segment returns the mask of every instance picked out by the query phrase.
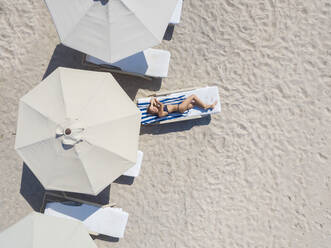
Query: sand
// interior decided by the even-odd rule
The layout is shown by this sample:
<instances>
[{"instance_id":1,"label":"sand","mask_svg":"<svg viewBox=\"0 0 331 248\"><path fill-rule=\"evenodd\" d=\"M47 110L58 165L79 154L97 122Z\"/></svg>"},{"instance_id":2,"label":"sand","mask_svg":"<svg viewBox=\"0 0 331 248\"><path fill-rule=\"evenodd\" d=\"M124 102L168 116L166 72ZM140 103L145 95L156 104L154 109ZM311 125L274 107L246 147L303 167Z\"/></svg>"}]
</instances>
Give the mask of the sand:
<instances>
[{"instance_id":1,"label":"sand","mask_svg":"<svg viewBox=\"0 0 331 248\"><path fill-rule=\"evenodd\" d=\"M131 185L114 183L110 190L110 200L130 213L125 237L118 242L96 240L99 247L298 247L330 247L331 241L331 142L331 5L328 0L312 1L211 0L207 1L184 0L182 21L174 30L172 40L163 42L159 47L169 50L172 54L169 75L161 84L128 77L117 77L123 87L132 98L144 96L156 90L172 90L194 86L217 85L220 90L223 109L222 113L202 120L142 129L140 147L145 155L140 176ZM32 211L36 204L33 199L41 192L37 186L26 186L27 169L22 170L22 162L13 149L19 99L59 65L79 68L81 54L61 46L54 26L43 1L22 0L14 1L0 0L0 230L4 229Z\"/></svg>"}]
</instances>

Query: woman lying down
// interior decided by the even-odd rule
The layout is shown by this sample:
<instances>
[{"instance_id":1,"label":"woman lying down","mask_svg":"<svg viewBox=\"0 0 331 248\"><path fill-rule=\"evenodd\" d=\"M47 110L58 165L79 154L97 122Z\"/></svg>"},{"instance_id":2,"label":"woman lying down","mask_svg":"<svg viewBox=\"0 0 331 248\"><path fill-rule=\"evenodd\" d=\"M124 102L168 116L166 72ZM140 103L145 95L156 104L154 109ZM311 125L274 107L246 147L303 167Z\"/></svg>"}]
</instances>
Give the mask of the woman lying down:
<instances>
[{"instance_id":1,"label":"woman lying down","mask_svg":"<svg viewBox=\"0 0 331 248\"><path fill-rule=\"evenodd\" d=\"M196 106L205 110L209 109L213 109L216 106L217 102L216 100L213 104L206 104L200 100L195 94L188 96L182 103L174 105L168 104L170 105L165 105L155 98L152 98L149 105L146 111L150 114L157 115L160 117L164 117L171 113L176 112L183 113L186 111L191 109Z\"/></svg>"}]
</instances>

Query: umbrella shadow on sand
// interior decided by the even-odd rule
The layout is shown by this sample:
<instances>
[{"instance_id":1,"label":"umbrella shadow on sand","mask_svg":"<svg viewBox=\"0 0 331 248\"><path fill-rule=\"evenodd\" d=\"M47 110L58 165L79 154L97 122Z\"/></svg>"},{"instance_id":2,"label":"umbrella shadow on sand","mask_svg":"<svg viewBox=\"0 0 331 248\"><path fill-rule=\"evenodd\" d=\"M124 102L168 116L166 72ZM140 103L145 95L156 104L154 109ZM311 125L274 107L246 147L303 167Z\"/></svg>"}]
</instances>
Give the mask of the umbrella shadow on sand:
<instances>
[{"instance_id":1,"label":"umbrella shadow on sand","mask_svg":"<svg viewBox=\"0 0 331 248\"><path fill-rule=\"evenodd\" d=\"M45 189L37 178L24 162L23 165L21 183L20 193L34 210L38 212L43 208L43 201L44 195L47 191ZM104 205L109 203L110 195L110 185L101 192L96 196L77 193L66 192L66 195L70 197L77 198L81 200L95 203ZM49 191L57 193L59 191Z\"/></svg>"},{"instance_id":2,"label":"umbrella shadow on sand","mask_svg":"<svg viewBox=\"0 0 331 248\"><path fill-rule=\"evenodd\" d=\"M180 132L189 130L195 126L204 126L209 124L211 120L211 116L207 114L207 116L197 119L183 121L171 123L161 124L151 125L141 126L140 135L148 134L157 135L169 133L174 132Z\"/></svg>"},{"instance_id":3,"label":"umbrella shadow on sand","mask_svg":"<svg viewBox=\"0 0 331 248\"><path fill-rule=\"evenodd\" d=\"M73 68L74 69L93 70L87 66L83 64L84 53L78 51L65 46L61 44L58 44L55 49L52 56L45 73L44 72L43 79L44 79L52 73L56 68L61 67ZM132 100L134 100L136 96L139 89L147 89L152 91L156 91L161 88L162 78L154 78L151 80L143 79L145 78L131 76L117 73L111 73L119 84Z\"/></svg>"},{"instance_id":4,"label":"umbrella shadow on sand","mask_svg":"<svg viewBox=\"0 0 331 248\"><path fill-rule=\"evenodd\" d=\"M55 70L59 67L64 67L76 69L86 69L86 66L83 65L82 62L84 54L78 51L65 46L61 44L58 44L55 49L52 55L51 59L45 72L42 79L44 79L48 76Z\"/></svg>"},{"instance_id":5,"label":"umbrella shadow on sand","mask_svg":"<svg viewBox=\"0 0 331 248\"><path fill-rule=\"evenodd\" d=\"M33 173L24 162L23 164L21 182L20 193L34 210L38 212L39 212L42 206L43 202L43 197L46 191L40 182Z\"/></svg>"},{"instance_id":6,"label":"umbrella shadow on sand","mask_svg":"<svg viewBox=\"0 0 331 248\"><path fill-rule=\"evenodd\" d=\"M136 97L137 93L139 89L147 89L152 91L156 91L160 90L161 86L162 80L161 78L154 78L151 80L147 80L142 78L119 74L114 73L113 75L116 80L119 84L133 101Z\"/></svg>"}]
</instances>

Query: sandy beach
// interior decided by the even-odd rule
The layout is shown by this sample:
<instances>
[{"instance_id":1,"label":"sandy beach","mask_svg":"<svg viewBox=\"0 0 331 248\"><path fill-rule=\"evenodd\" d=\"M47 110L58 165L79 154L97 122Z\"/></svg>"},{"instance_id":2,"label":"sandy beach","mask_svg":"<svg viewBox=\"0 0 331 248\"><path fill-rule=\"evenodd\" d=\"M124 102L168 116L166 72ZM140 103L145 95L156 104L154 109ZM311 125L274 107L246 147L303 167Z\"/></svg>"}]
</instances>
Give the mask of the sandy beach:
<instances>
[{"instance_id":1,"label":"sandy beach","mask_svg":"<svg viewBox=\"0 0 331 248\"><path fill-rule=\"evenodd\" d=\"M114 183L99 198L106 197L130 214L124 238L117 241L96 239L97 247L158 247L162 248L185 247L269 247L303 247L326 248L331 246L331 23L331 3L327 0L316 1L250 0L235 1L229 0L212 0L206 1L184 0L181 23L175 27L171 41L165 41L158 47L171 52L169 76L161 82L157 80L151 81L120 75L113 75L132 99L145 96L156 91L173 90L197 86L215 85L219 87L222 104L222 113L203 119L172 124L142 128L139 147L145 154L140 176L131 183ZM59 44L59 39L46 6L42 0L26 0L10 1L0 0L0 225L0 232L39 207L42 188L14 150L18 103L19 99L59 66L81 68L82 54Z\"/></svg>"}]
</instances>

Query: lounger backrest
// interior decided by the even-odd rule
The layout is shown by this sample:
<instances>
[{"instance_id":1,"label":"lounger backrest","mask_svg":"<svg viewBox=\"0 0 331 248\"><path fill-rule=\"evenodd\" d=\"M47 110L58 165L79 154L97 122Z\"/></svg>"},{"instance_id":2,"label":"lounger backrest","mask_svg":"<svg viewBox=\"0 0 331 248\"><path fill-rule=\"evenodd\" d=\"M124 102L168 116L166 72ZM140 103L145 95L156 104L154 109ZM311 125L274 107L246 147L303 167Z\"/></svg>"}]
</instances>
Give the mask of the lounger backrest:
<instances>
[{"instance_id":1,"label":"lounger backrest","mask_svg":"<svg viewBox=\"0 0 331 248\"><path fill-rule=\"evenodd\" d=\"M105 207L105 208L93 206L87 204L83 204L79 206L66 205L58 202L54 202L46 204L45 214L48 215L78 220L82 222L86 227L90 231L113 237L122 238L124 235L125 228L128 220L128 213L125 212L118 208Z\"/></svg>"},{"instance_id":2,"label":"lounger backrest","mask_svg":"<svg viewBox=\"0 0 331 248\"><path fill-rule=\"evenodd\" d=\"M180 23L181 15L182 10L183 0L178 0L177 4L170 21L170 24L175 25Z\"/></svg>"},{"instance_id":3,"label":"lounger backrest","mask_svg":"<svg viewBox=\"0 0 331 248\"><path fill-rule=\"evenodd\" d=\"M142 151L138 151L137 154L137 160L136 164L123 174L125 176L133 177L137 177L139 175L141 166L142 164L143 157L143 153Z\"/></svg>"}]
</instances>

